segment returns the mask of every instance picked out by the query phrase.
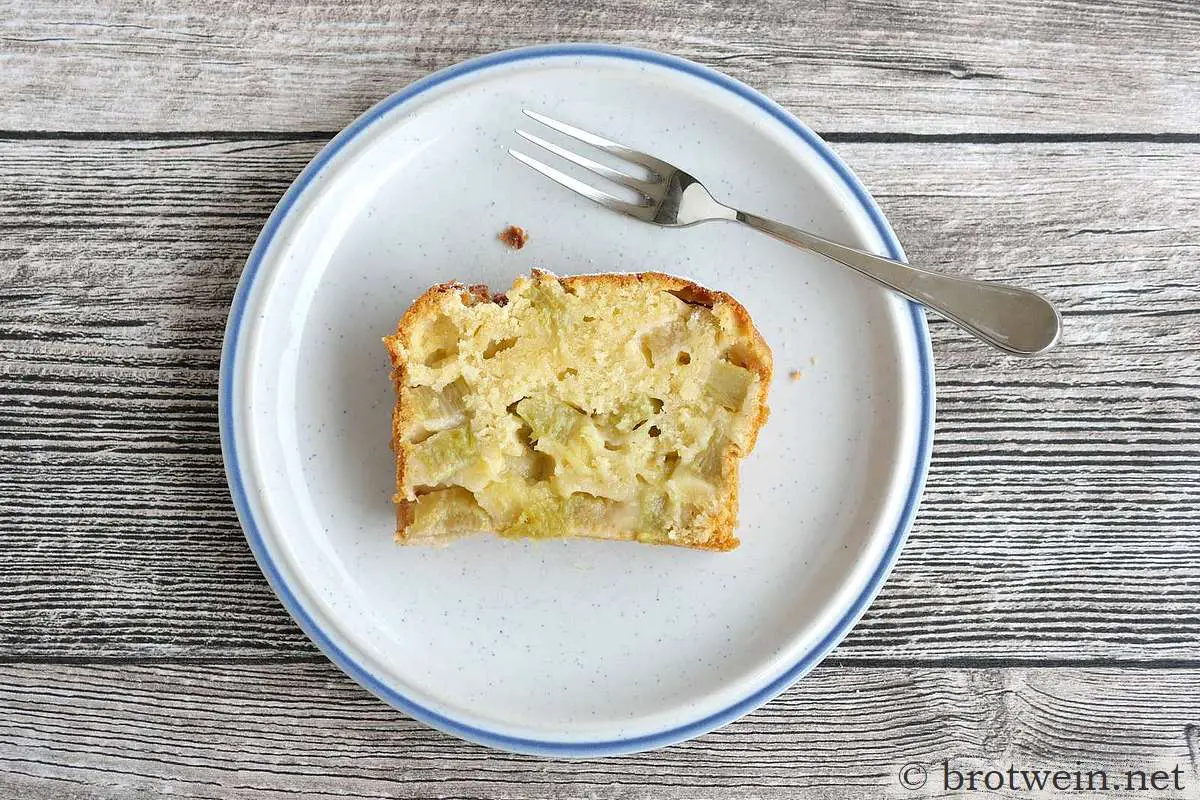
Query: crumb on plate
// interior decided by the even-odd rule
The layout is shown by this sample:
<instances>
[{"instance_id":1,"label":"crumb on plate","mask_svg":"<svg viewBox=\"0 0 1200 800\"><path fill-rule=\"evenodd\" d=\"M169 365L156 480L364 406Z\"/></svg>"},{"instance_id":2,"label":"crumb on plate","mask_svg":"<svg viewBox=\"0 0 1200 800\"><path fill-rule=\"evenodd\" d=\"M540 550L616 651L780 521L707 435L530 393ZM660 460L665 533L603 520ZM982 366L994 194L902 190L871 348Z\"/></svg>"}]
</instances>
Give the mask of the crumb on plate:
<instances>
[{"instance_id":1,"label":"crumb on plate","mask_svg":"<svg viewBox=\"0 0 1200 800\"><path fill-rule=\"evenodd\" d=\"M803 377L802 371L798 369L795 369L788 372L789 377L793 382L798 381Z\"/></svg>"},{"instance_id":2,"label":"crumb on plate","mask_svg":"<svg viewBox=\"0 0 1200 800\"><path fill-rule=\"evenodd\" d=\"M524 247L529 238L527 232L521 227L514 225L510 225L500 233L498 238L506 245L512 249L518 250Z\"/></svg>"}]
</instances>

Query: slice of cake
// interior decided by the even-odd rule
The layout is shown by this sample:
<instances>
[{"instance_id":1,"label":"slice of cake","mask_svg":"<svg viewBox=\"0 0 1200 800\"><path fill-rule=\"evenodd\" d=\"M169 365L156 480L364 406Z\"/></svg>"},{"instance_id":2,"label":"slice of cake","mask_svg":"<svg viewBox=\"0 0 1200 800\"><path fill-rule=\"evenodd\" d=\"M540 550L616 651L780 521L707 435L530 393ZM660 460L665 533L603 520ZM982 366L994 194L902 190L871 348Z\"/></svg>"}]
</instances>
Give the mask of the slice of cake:
<instances>
[{"instance_id":1,"label":"slice of cake","mask_svg":"<svg viewBox=\"0 0 1200 800\"><path fill-rule=\"evenodd\" d=\"M538 271L518 279L506 294L491 295L485 286L437 285L417 299L385 342L391 355L397 400L393 415L391 443L397 466L398 542L438 542L469 533L490 532L509 537L593 537L722 550L734 549L739 460L749 453L768 414L766 400L772 367L771 353L743 307L728 295L661 273L589 275L561 278Z\"/></svg>"}]
</instances>

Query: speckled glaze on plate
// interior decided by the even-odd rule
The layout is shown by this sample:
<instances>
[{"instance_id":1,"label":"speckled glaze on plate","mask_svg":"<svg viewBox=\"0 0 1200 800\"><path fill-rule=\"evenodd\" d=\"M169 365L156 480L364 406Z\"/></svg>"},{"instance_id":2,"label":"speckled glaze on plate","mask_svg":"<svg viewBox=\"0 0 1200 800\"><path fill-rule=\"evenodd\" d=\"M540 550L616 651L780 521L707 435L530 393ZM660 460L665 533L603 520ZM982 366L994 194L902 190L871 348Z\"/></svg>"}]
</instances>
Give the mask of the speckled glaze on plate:
<instances>
[{"instance_id":1,"label":"speckled glaze on plate","mask_svg":"<svg viewBox=\"0 0 1200 800\"><path fill-rule=\"evenodd\" d=\"M524 108L533 108L656 154L700 176L718 197L829 237L899 257L900 249L881 214L853 176L814 134L764 97L718 73L660 53L574 44L492 54L429 76L373 107L322 150L282 199L252 252L231 311L221 366L220 407L222 444L232 494L250 545L273 588L302 628L343 670L389 703L439 729L505 750L573 758L652 749L707 732L766 702L815 665L853 626L888 574L914 515L929 457L933 380L925 322L920 310L833 264L731 224L668 231L605 212L532 173L505 154ZM392 460L387 445L392 394L381 340L411 301L431 284L455 278L502 288L535 265L560 273L661 270L733 293L748 309L776 355L770 419L743 470L739 550L724 554L595 541L511 541L481 536L438 550L393 545ZM510 222L529 231L530 244L514 253L496 239Z\"/></svg>"}]
</instances>

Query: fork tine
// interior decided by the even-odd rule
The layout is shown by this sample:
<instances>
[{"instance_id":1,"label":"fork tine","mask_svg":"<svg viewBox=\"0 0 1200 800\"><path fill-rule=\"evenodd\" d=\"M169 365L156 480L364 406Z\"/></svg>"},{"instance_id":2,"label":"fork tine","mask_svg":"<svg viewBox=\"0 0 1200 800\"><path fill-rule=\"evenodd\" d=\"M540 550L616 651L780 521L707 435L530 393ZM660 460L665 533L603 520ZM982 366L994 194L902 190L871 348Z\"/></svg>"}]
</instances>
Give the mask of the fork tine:
<instances>
[{"instance_id":1,"label":"fork tine","mask_svg":"<svg viewBox=\"0 0 1200 800\"><path fill-rule=\"evenodd\" d=\"M631 203L599 190L562 172L510 148L507 152L513 157L547 177L565 187L605 207L633 216L637 216L639 212L644 211L647 206Z\"/></svg>"},{"instance_id":2,"label":"fork tine","mask_svg":"<svg viewBox=\"0 0 1200 800\"><path fill-rule=\"evenodd\" d=\"M643 193L645 188L648 188L651 182L635 178L585 157L525 131L517 129L516 133L528 141L558 156L605 178Z\"/></svg>"},{"instance_id":3,"label":"fork tine","mask_svg":"<svg viewBox=\"0 0 1200 800\"><path fill-rule=\"evenodd\" d=\"M672 165L650 155L562 122L553 119L534 111L523 109L525 115L557 131L617 156L625 158L649 170L658 182L664 180L666 175L676 170Z\"/></svg>"}]
</instances>

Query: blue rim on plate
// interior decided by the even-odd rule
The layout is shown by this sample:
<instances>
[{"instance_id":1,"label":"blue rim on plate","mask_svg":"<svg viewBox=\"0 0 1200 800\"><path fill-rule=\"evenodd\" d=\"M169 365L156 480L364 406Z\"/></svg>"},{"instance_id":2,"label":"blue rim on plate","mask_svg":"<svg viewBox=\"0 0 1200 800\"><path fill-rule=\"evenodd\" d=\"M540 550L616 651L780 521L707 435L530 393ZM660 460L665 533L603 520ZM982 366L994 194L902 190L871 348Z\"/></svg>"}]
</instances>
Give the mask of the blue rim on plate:
<instances>
[{"instance_id":1,"label":"blue rim on plate","mask_svg":"<svg viewBox=\"0 0 1200 800\"><path fill-rule=\"evenodd\" d=\"M233 502L251 548L266 578L292 617L325 654L346 673L386 702L432 727L478 743L510 751L555 757L584 758L649 750L690 739L729 723L772 699L813 668L847 634L873 600L893 566L914 519L929 463L933 417L933 375L931 347L924 313L918 305L909 303L920 371L920 425L914 469L903 512L880 561L859 596L827 634L794 665L775 680L727 708L681 726L637 737L589 742L563 742L514 737L466 724L424 707L391 688L350 657L316 623L287 584L273 560L248 504L233 429L233 384L239 338L243 328L246 302L264 257L280 227L306 189L337 153L381 117L436 86L493 67L537 58L597 56L653 64L686 73L746 99L782 123L822 157L852 193L873 224L892 258L903 259L903 251L882 213L853 173L812 130L765 96L732 78L681 58L633 48L595 44L561 44L523 48L486 55L433 73L378 103L333 138L304 169L278 203L253 248L233 299L225 333L219 376L219 414L222 451Z\"/></svg>"}]
</instances>

